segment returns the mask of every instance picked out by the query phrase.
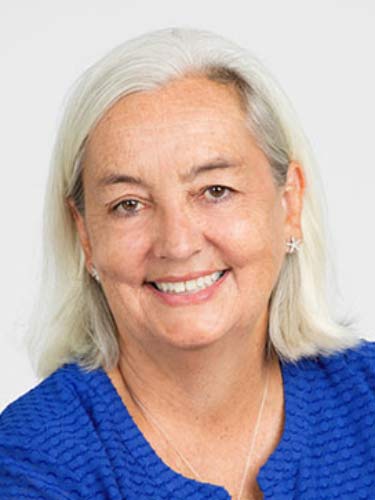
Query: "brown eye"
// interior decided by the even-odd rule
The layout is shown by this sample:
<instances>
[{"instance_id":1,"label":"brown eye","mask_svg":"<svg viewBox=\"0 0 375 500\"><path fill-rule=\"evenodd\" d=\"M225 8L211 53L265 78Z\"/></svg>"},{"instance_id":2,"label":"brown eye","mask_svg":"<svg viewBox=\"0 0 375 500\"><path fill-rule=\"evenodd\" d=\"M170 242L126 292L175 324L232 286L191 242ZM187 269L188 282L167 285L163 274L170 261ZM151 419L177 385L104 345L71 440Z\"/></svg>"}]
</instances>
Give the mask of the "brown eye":
<instances>
[{"instance_id":1,"label":"brown eye","mask_svg":"<svg viewBox=\"0 0 375 500\"><path fill-rule=\"evenodd\" d=\"M121 216L130 216L135 215L139 212L136 209L141 202L137 200L133 199L125 199L120 202L113 207L112 211Z\"/></svg>"},{"instance_id":2,"label":"brown eye","mask_svg":"<svg viewBox=\"0 0 375 500\"><path fill-rule=\"evenodd\" d=\"M226 199L230 194L233 190L232 189L225 186L218 185L214 185L209 187L205 189L205 192L209 192L212 196L211 200L215 203L215 200L220 201ZM230 193L228 194L224 195L226 194L224 193Z\"/></svg>"}]
</instances>

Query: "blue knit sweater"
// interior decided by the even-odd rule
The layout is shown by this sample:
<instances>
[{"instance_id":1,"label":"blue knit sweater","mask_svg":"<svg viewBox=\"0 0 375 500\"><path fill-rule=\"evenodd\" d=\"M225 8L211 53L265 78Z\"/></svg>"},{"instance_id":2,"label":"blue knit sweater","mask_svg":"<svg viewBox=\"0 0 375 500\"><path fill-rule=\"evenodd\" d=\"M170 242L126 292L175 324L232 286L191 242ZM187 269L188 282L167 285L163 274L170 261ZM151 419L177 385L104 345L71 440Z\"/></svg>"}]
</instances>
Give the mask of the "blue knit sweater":
<instances>
[{"instance_id":1,"label":"blue knit sweater","mask_svg":"<svg viewBox=\"0 0 375 500\"><path fill-rule=\"evenodd\" d=\"M17 499L100 499L104 500L179 499L229 499L228 492L221 486L198 482L178 474L161 461L135 424L107 375L102 369L85 373L77 364L70 363L57 370L36 387L10 405L0 417L0 500ZM258 474L258 483L266 499L278 500L295 499L318 500L375 499L375 343L363 341L358 347L332 356L301 360L296 364L282 363L286 415L284 431L280 443Z\"/></svg>"}]
</instances>

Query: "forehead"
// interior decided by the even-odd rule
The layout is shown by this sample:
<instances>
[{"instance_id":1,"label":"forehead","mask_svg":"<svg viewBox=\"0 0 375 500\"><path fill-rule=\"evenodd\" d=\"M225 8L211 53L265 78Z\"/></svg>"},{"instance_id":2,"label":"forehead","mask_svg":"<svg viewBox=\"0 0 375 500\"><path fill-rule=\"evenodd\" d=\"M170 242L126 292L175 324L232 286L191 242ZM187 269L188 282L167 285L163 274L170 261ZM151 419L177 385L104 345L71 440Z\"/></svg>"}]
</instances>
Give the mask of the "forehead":
<instances>
[{"instance_id":1,"label":"forehead","mask_svg":"<svg viewBox=\"0 0 375 500\"><path fill-rule=\"evenodd\" d=\"M121 99L110 109L106 115L107 120L115 120L118 115L131 115L135 125L142 124L145 119L153 120L154 119L159 120L164 118L173 116L180 117L182 113L193 113L198 109L203 110L218 106L217 111L222 107L239 117L243 115L240 97L238 93L233 86L226 85L215 82L202 77L187 77L182 79L172 81L160 88L153 90L134 93Z\"/></svg>"},{"instance_id":2,"label":"forehead","mask_svg":"<svg viewBox=\"0 0 375 500\"><path fill-rule=\"evenodd\" d=\"M145 167L163 164L166 170L172 165L184 168L186 163L198 163L208 157L224 155L228 154L232 157L242 158L244 150L248 149L251 137L245 121L246 115L240 96L233 86L224 85L201 77L191 77L171 82L165 86L154 90L135 93L121 98L105 114L90 135L87 145L85 157L88 161L88 168L94 176L101 171L108 169L108 166Z\"/></svg>"},{"instance_id":3,"label":"forehead","mask_svg":"<svg viewBox=\"0 0 375 500\"><path fill-rule=\"evenodd\" d=\"M233 121L243 122L245 115L239 95L231 86L220 84L201 77L191 77L171 82L165 86L151 91L137 92L119 99L104 115L90 135L89 142L94 143L111 138L112 136L121 134L138 135L141 130L151 132L155 129L159 131L166 129L170 132L174 128L179 126L183 128L194 123L203 126L205 122L213 124L218 118L223 125L229 124Z\"/></svg>"}]
</instances>

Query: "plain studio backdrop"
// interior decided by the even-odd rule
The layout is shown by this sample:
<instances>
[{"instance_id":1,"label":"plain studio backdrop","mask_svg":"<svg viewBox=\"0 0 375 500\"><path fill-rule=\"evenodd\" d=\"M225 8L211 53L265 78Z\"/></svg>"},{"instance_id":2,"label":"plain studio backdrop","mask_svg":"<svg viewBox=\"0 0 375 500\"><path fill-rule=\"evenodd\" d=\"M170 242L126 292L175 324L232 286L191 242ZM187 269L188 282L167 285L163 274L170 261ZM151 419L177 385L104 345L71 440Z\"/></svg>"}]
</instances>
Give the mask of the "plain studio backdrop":
<instances>
[{"instance_id":1,"label":"plain studio backdrop","mask_svg":"<svg viewBox=\"0 0 375 500\"><path fill-rule=\"evenodd\" d=\"M172 26L196 27L215 31L245 46L261 59L276 77L292 101L316 154L326 192L331 251L338 278L337 309L341 316L355 320L356 329L362 338L375 339L375 318L373 298L375 242L374 231L375 199L374 121L375 113L375 2L370 0L234 0L227 2L192 0L185 2L173 0L64 0L2 0L0 7L0 59L1 71L0 116L1 138L1 266L0 281L1 303L0 350L0 410L37 383L22 343L35 293L40 267L41 229L43 198L51 152L66 93L80 73L114 46L145 31Z\"/></svg>"}]
</instances>

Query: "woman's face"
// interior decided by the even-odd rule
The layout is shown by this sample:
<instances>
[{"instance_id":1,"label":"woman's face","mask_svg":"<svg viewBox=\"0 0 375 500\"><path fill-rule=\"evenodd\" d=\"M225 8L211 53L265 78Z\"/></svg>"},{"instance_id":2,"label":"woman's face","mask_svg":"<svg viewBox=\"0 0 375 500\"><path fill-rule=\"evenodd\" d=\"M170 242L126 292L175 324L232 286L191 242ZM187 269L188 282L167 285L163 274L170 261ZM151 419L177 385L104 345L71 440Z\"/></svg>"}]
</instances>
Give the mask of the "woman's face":
<instances>
[{"instance_id":1,"label":"woman's face","mask_svg":"<svg viewBox=\"0 0 375 500\"><path fill-rule=\"evenodd\" d=\"M184 349L209 345L229 335L239 335L266 331L269 298L278 276L286 250L285 242L291 235L301 237L299 226L303 179L300 167L291 162L288 178L288 190L276 187L267 159L255 142L245 124L245 116L236 93L232 88L201 78L185 78L153 91L137 93L121 99L105 114L90 136L83 162L83 179L85 198L85 214L84 218L73 209L88 268L95 267L121 336L130 336L144 345L168 345ZM159 292L147 282L171 282L171 276L185 282L190 274L208 274L228 270L218 282L199 292L193 290L182 295L171 292ZM200 280L200 286L208 285Z\"/></svg>"}]
</instances>

